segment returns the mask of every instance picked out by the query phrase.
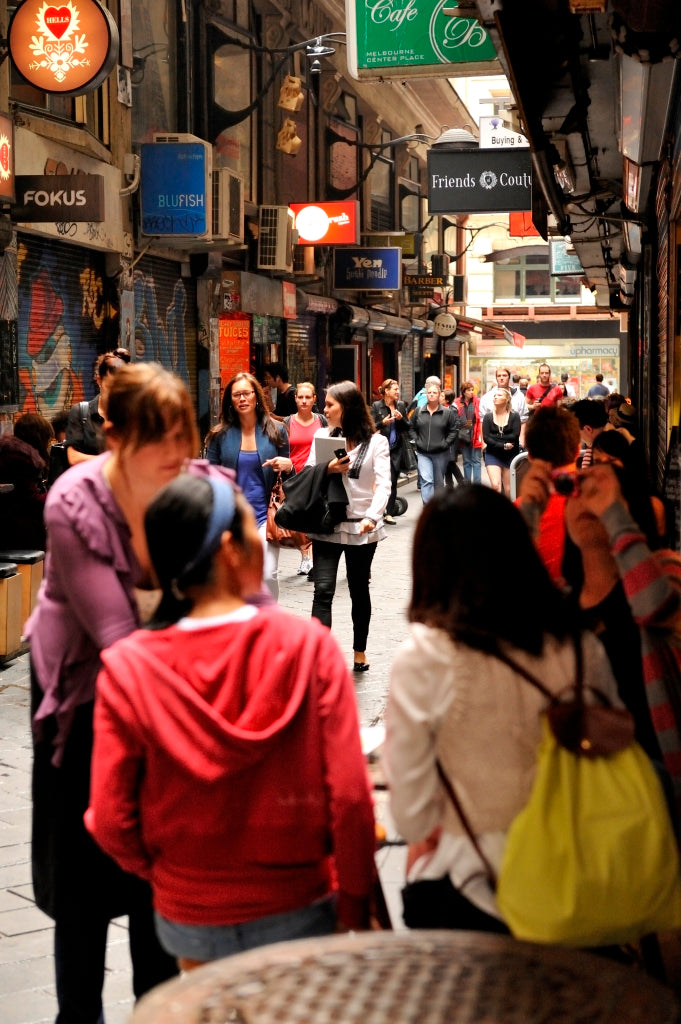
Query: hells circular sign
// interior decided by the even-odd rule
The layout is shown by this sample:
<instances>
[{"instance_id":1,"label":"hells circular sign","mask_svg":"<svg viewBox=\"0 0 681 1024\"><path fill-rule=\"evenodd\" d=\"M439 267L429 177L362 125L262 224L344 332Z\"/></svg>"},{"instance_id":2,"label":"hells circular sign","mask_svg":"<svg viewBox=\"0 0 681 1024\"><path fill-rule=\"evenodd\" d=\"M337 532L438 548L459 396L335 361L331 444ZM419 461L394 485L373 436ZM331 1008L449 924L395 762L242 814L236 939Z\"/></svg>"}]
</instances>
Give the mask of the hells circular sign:
<instances>
[{"instance_id":1,"label":"hells circular sign","mask_svg":"<svg viewBox=\"0 0 681 1024\"><path fill-rule=\"evenodd\" d=\"M42 91L64 95L80 95L91 91L98 87L113 69L118 54L119 38L117 26L110 13L94 0L69 0L65 3L50 3L43 0L24 0L13 15L9 29L9 50L14 65L23 78Z\"/></svg>"}]
</instances>

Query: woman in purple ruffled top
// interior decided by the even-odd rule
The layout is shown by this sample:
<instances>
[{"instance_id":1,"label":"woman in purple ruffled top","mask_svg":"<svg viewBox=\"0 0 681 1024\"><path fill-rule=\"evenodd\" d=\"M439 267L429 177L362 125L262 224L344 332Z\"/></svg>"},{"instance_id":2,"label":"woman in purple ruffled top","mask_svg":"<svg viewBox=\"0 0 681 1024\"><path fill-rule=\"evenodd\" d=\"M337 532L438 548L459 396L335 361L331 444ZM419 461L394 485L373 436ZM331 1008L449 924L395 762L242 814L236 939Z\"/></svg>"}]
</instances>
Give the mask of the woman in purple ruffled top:
<instances>
[{"instance_id":1,"label":"woman in purple ruffled top","mask_svg":"<svg viewBox=\"0 0 681 1024\"><path fill-rule=\"evenodd\" d=\"M190 459L198 449L194 410L184 382L155 363L120 366L107 396L105 431L109 451L74 467L56 481L49 493L44 511L48 537L44 579L37 607L27 625L31 656L32 716L34 735L33 796L33 881L37 905L54 918L56 987L59 1006L57 1024L97 1024L101 1016L107 930L110 919L128 914L134 992L137 997L176 973L176 962L162 950L156 938L148 884L124 872L96 846L84 827L83 814L88 805L94 697L102 650L140 627L142 619L140 596L154 587L144 529L144 511L162 487L184 470L201 474L227 472Z\"/></svg>"}]
</instances>

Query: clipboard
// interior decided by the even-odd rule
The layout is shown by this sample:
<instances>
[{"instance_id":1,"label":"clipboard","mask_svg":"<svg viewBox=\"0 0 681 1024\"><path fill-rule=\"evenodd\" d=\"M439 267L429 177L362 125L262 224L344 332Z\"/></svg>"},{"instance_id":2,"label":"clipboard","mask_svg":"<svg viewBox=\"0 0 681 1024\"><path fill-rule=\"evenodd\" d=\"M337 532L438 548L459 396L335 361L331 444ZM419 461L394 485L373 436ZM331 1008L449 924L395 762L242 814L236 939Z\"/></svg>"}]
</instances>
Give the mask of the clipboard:
<instances>
[{"instance_id":1,"label":"clipboard","mask_svg":"<svg viewBox=\"0 0 681 1024\"><path fill-rule=\"evenodd\" d=\"M327 463L336 457L334 452L338 449L344 448L347 450L346 440L344 437L314 436L315 454L315 459L317 464Z\"/></svg>"}]
</instances>

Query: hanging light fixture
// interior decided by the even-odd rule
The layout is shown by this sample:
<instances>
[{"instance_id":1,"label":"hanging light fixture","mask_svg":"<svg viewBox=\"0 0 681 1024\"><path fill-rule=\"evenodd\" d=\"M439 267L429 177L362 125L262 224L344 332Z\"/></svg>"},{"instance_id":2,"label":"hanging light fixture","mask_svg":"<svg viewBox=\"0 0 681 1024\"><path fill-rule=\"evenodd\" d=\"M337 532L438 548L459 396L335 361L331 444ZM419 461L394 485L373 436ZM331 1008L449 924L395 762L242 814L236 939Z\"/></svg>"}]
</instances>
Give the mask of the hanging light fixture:
<instances>
[{"instance_id":1,"label":"hanging light fixture","mask_svg":"<svg viewBox=\"0 0 681 1024\"><path fill-rule=\"evenodd\" d=\"M285 78L281 88L278 103L278 107L293 113L298 112L301 108L304 101L304 94L302 90L302 79L296 75L288 74Z\"/></svg>"},{"instance_id":2,"label":"hanging light fixture","mask_svg":"<svg viewBox=\"0 0 681 1024\"><path fill-rule=\"evenodd\" d=\"M315 38L314 43L307 43L306 52L307 57L313 61L321 57L327 57L333 55L335 52L335 48L329 45L325 45L321 36Z\"/></svg>"},{"instance_id":3,"label":"hanging light fixture","mask_svg":"<svg viewBox=\"0 0 681 1024\"><path fill-rule=\"evenodd\" d=\"M285 118L277 137L276 149L286 154L296 156L302 144L302 140L297 134L297 129L296 122L290 118Z\"/></svg>"}]
</instances>

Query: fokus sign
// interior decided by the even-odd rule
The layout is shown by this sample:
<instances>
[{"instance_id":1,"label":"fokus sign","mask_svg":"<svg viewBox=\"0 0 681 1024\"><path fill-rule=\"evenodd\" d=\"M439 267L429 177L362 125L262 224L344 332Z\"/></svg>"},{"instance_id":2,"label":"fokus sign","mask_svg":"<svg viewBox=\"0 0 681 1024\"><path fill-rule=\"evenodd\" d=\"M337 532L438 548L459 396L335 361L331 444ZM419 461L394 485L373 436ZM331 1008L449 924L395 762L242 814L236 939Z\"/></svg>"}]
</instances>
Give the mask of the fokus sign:
<instances>
[{"instance_id":1,"label":"fokus sign","mask_svg":"<svg viewBox=\"0 0 681 1024\"><path fill-rule=\"evenodd\" d=\"M99 175L68 175L16 176L16 190L17 200L13 210L14 220L18 222L100 222L104 220L104 178Z\"/></svg>"},{"instance_id":2,"label":"fokus sign","mask_svg":"<svg viewBox=\"0 0 681 1024\"><path fill-rule=\"evenodd\" d=\"M43 0L25 0L18 7L10 23L8 39L11 59L20 75L32 85L44 92L66 95L80 95L96 89L111 72L117 59L119 40L118 29L110 13L94 0L69 0L65 3L50 3Z\"/></svg>"},{"instance_id":3,"label":"fokus sign","mask_svg":"<svg viewBox=\"0 0 681 1024\"><path fill-rule=\"evenodd\" d=\"M476 19L459 16L455 0L395 0L346 0L348 70L355 79L373 79L414 77L451 76L457 73L476 74L501 73L495 49L486 32Z\"/></svg>"},{"instance_id":4,"label":"fokus sign","mask_svg":"<svg viewBox=\"0 0 681 1024\"><path fill-rule=\"evenodd\" d=\"M466 213L503 213L511 211L525 211L532 208L531 187L532 183L530 150L524 150L476 150L458 151L438 150L434 147L429 150L427 157L428 197L428 215Z\"/></svg>"}]
</instances>

